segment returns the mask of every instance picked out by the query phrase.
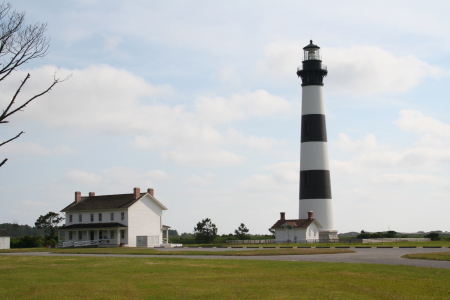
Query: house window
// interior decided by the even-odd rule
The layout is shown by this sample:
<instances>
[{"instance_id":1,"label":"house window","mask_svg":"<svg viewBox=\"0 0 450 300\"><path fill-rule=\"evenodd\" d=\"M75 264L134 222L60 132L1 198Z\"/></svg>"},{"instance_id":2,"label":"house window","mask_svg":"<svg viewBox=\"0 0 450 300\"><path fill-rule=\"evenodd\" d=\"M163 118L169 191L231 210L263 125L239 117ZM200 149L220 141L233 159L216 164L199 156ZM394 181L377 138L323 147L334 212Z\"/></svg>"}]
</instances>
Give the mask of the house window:
<instances>
[{"instance_id":1,"label":"house window","mask_svg":"<svg viewBox=\"0 0 450 300\"><path fill-rule=\"evenodd\" d=\"M73 217L71 213L69 216L69 222L72 223L73 221Z\"/></svg>"},{"instance_id":2,"label":"house window","mask_svg":"<svg viewBox=\"0 0 450 300\"><path fill-rule=\"evenodd\" d=\"M72 231L67 232L69 233L69 240L72 240L73 236L73 235Z\"/></svg>"},{"instance_id":3,"label":"house window","mask_svg":"<svg viewBox=\"0 0 450 300\"><path fill-rule=\"evenodd\" d=\"M121 220L124 220L125 216L125 213L123 212L121 212Z\"/></svg>"},{"instance_id":4,"label":"house window","mask_svg":"<svg viewBox=\"0 0 450 300\"><path fill-rule=\"evenodd\" d=\"M82 240L82 233L80 230L78 233L78 239L81 240Z\"/></svg>"},{"instance_id":5,"label":"house window","mask_svg":"<svg viewBox=\"0 0 450 300\"><path fill-rule=\"evenodd\" d=\"M125 237L125 230L120 230L121 239L124 239Z\"/></svg>"},{"instance_id":6,"label":"house window","mask_svg":"<svg viewBox=\"0 0 450 300\"><path fill-rule=\"evenodd\" d=\"M90 221L93 222L94 222L94 214L90 214Z\"/></svg>"},{"instance_id":7,"label":"house window","mask_svg":"<svg viewBox=\"0 0 450 300\"><path fill-rule=\"evenodd\" d=\"M81 222L82 222L82 214L79 214L78 217L78 221Z\"/></svg>"},{"instance_id":8,"label":"house window","mask_svg":"<svg viewBox=\"0 0 450 300\"><path fill-rule=\"evenodd\" d=\"M113 239L114 239L114 232L112 229L110 232L110 238Z\"/></svg>"},{"instance_id":9,"label":"house window","mask_svg":"<svg viewBox=\"0 0 450 300\"><path fill-rule=\"evenodd\" d=\"M111 213L110 216L111 221L114 221L114 213Z\"/></svg>"},{"instance_id":10,"label":"house window","mask_svg":"<svg viewBox=\"0 0 450 300\"><path fill-rule=\"evenodd\" d=\"M102 221L102 213L99 213L98 216L98 220L101 221Z\"/></svg>"}]
</instances>

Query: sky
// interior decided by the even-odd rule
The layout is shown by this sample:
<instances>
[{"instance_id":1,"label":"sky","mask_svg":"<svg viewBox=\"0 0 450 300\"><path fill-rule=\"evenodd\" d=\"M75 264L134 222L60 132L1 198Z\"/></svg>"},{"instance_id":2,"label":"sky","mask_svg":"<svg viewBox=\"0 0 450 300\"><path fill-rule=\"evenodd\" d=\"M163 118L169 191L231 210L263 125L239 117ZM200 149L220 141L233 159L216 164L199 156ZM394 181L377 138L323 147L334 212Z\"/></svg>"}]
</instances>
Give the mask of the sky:
<instances>
[{"instance_id":1,"label":"sky","mask_svg":"<svg viewBox=\"0 0 450 300\"><path fill-rule=\"evenodd\" d=\"M10 2L14 9L26 12L26 23L46 22L51 48L47 56L25 64L0 84L0 108L4 109L20 82L28 72L32 76L18 98L23 100L51 84L54 73L60 78L71 77L9 119L10 123L2 125L0 140L4 141L24 130L20 138L0 148L0 159L9 158L0 171L0 223L33 224L39 216L51 211L58 212L74 200L74 191L100 195L132 193L134 187L155 188L155 197L168 208L162 222L180 232L192 232L197 222L208 217L217 225L219 234L232 233L243 222L252 234L266 234L284 211L288 219L298 219L301 101L301 81L295 73L302 62L303 48L312 40L320 46L323 63L328 67L328 75L324 80L324 91L335 227L339 232L392 230L406 232L439 230L450 231L450 102L450 36L449 1L433 1L433 5L424 5L422 1L225 1L80 1L22 0Z\"/></svg>"}]
</instances>

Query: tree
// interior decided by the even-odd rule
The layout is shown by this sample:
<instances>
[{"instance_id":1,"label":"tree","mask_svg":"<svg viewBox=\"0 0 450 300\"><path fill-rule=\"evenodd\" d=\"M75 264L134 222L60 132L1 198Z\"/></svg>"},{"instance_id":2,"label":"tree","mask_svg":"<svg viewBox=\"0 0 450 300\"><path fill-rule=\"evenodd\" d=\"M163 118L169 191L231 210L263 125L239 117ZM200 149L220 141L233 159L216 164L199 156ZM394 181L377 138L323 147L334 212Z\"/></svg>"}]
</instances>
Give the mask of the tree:
<instances>
[{"instance_id":1,"label":"tree","mask_svg":"<svg viewBox=\"0 0 450 300\"><path fill-rule=\"evenodd\" d=\"M43 228L49 231L49 238L52 239L56 238L56 228L59 223L64 220L64 218L59 216L59 214L54 212L50 212L45 215L42 215L36 220L35 225L38 228Z\"/></svg>"},{"instance_id":2,"label":"tree","mask_svg":"<svg viewBox=\"0 0 450 300\"><path fill-rule=\"evenodd\" d=\"M216 225L211 222L211 219L207 218L199 222L198 222L196 227L194 229L194 233L196 242L199 243L208 243L213 242L217 235L217 230Z\"/></svg>"},{"instance_id":3,"label":"tree","mask_svg":"<svg viewBox=\"0 0 450 300\"><path fill-rule=\"evenodd\" d=\"M235 231L235 236L240 240L246 240L250 239L249 235L246 234L250 231L248 230L250 229L246 228L245 224L241 223L239 227Z\"/></svg>"},{"instance_id":4,"label":"tree","mask_svg":"<svg viewBox=\"0 0 450 300\"><path fill-rule=\"evenodd\" d=\"M440 233L435 232L431 232L427 234L423 237L428 238L430 238L431 241L436 241L441 240L441 238L439 234Z\"/></svg>"},{"instance_id":5,"label":"tree","mask_svg":"<svg viewBox=\"0 0 450 300\"><path fill-rule=\"evenodd\" d=\"M10 4L1 3L0 6L0 82L8 76L15 70L22 65L33 59L45 57L48 52L49 46L49 39L45 35L47 23L37 23L29 25L25 25L25 12L18 12L12 9ZM9 123L8 118L15 113L21 111L31 102L50 91L55 85L63 81L56 77L56 71L52 83L44 90L18 104L16 102L18 95L30 77L29 72L25 77L16 90L8 104L0 116L0 123ZM7 140L0 143L0 147L20 137L24 132L22 131L15 136ZM6 158L0 162L0 167L4 165L8 159Z\"/></svg>"}]
</instances>

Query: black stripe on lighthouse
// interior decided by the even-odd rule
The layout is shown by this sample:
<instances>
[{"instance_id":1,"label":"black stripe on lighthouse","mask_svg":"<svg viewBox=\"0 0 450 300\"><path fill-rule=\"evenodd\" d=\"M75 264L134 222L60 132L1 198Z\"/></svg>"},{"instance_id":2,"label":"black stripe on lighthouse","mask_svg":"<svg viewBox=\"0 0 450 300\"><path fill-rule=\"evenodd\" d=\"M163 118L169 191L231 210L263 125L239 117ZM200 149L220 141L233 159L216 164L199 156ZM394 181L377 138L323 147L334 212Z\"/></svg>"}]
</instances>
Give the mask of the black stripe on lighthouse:
<instances>
[{"instance_id":1,"label":"black stripe on lighthouse","mask_svg":"<svg viewBox=\"0 0 450 300\"><path fill-rule=\"evenodd\" d=\"M311 114L302 116L301 135L301 143L306 142L327 142L327 135L326 128L325 115L319 114Z\"/></svg>"},{"instance_id":2,"label":"black stripe on lighthouse","mask_svg":"<svg viewBox=\"0 0 450 300\"><path fill-rule=\"evenodd\" d=\"M300 171L300 195L299 199L332 199L331 194L330 171L328 170L308 170L304 171Z\"/></svg>"}]
</instances>

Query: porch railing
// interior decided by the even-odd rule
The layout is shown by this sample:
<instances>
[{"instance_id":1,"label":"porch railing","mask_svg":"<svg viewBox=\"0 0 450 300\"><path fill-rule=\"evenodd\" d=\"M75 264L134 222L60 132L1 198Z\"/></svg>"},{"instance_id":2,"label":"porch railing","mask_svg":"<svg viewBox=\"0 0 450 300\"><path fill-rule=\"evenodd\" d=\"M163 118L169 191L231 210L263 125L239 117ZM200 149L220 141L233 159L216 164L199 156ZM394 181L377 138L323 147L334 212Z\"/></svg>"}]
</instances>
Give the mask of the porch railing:
<instances>
[{"instance_id":1,"label":"porch railing","mask_svg":"<svg viewBox=\"0 0 450 300\"><path fill-rule=\"evenodd\" d=\"M100 239L96 240L76 241L71 241L63 242L62 246L65 247L78 247L100 245L116 245L118 244L118 240L116 239Z\"/></svg>"}]
</instances>

